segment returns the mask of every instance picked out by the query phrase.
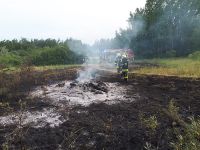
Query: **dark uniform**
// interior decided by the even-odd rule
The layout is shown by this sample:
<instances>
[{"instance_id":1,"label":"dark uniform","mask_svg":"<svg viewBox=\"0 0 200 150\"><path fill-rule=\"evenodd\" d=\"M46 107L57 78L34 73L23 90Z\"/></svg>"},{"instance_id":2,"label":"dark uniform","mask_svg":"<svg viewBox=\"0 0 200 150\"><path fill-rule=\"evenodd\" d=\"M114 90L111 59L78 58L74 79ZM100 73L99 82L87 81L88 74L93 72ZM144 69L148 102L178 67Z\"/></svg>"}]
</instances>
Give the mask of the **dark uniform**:
<instances>
[{"instance_id":1,"label":"dark uniform","mask_svg":"<svg viewBox=\"0 0 200 150\"><path fill-rule=\"evenodd\" d=\"M122 73L122 77L126 82L128 79L128 59L125 57L123 57L121 63Z\"/></svg>"},{"instance_id":2,"label":"dark uniform","mask_svg":"<svg viewBox=\"0 0 200 150\"><path fill-rule=\"evenodd\" d=\"M123 57L120 56L116 57L115 63L117 70L118 73L122 72L121 71L121 64L122 58Z\"/></svg>"}]
</instances>

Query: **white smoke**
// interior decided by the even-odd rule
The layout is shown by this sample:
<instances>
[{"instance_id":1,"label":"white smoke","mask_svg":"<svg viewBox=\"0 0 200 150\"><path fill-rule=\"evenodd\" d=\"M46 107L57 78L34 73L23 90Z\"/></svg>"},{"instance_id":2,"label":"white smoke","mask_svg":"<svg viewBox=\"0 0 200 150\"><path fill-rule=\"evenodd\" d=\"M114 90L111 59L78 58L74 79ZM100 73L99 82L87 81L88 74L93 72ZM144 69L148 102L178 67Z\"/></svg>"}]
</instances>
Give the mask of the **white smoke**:
<instances>
[{"instance_id":1,"label":"white smoke","mask_svg":"<svg viewBox=\"0 0 200 150\"><path fill-rule=\"evenodd\" d=\"M87 66L84 66L84 69L79 71L78 74L78 78L75 80L82 83L89 82L95 78L96 70L90 66L89 65L85 65Z\"/></svg>"},{"instance_id":2,"label":"white smoke","mask_svg":"<svg viewBox=\"0 0 200 150\"><path fill-rule=\"evenodd\" d=\"M86 56L86 60L84 64L82 65L83 69L81 69L78 73L78 79L77 77L76 81L84 83L82 82L89 82L94 79L96 78L96 74L97 70L99 67L99 62L100 58L99 55L99 51L95 49L92 49L92 48L85 54Z\"/></svg>"},{"instance_id":3,"label":"white smoke","mask_svg":"<svg viewBox=\"0 0 200 150\"><path fill-rule=\"evenodd\" d=\"M78 71L78 76L76 80L76 81L81 82L88 82L93 79L95 78L96 69L99 65L99 59L100 61L99 54L99 50L91 47L92 46L85 44L81 42L83 41L77 40L71 38L67 40L66 41L66 42L70 49L74 52L79 55L82 54L80 55L85 56L80 58L81 59L83 59L84 63L82 65L82 69Z\"/></svg>"}]
</instances>

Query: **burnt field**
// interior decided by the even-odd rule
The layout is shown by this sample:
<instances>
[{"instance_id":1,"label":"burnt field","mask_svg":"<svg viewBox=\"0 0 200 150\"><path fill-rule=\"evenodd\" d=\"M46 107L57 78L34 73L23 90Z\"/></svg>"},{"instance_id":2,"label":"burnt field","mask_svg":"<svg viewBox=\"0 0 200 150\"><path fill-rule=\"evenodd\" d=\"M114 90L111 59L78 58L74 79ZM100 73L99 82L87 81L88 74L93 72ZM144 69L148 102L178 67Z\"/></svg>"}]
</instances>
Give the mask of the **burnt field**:
<instances>
[{"instance_id":1,"label":"burnt field","mask_svg":"<svg viewBox=\"0 0 200 150\"><path fill-rule=\"evenodd\" d=\"M177 139L177 131L184 134L184 130L190 121L189 117L197 118L200 114L200 80L196 79L158 76L150 76L131 74L128 82L126 83L120 80L116 73L107 70L99 69L92 71L92 78L80 79L76 71L81 68L42 72L28 71L20 76L21 79L19 88L11 88L10 92L1 96L1 103L9 102L9 105L1 106L0 115L0 143L4 149L29 149L33 150L58 149L164 149L173 149L172 143L176 143ZM18 94L12 95L13 91ZM196 140L200 140L198 136Z\"/></svg>"}]
</instances>

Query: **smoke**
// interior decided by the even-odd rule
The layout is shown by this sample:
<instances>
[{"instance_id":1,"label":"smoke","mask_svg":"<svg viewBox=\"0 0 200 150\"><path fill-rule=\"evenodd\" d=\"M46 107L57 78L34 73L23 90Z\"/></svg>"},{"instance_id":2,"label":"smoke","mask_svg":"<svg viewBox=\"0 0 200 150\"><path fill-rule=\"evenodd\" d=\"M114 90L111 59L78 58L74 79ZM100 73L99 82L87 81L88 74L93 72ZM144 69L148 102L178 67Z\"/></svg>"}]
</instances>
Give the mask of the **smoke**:
<instances>
[{"instance_id":1,"label":"smoke","mask_svg":"<svg viewBox=\"0 0 200 150\"><path fill-rule=\"evenodd\" d=\"M78 78L75 80L82 83L89 82L95 78L96 70L88 65L83 67L85 68L84 69L79 71L78 74Z\"/></svg>"},{"instance_id":2,"label":"smoke","mask_svg":"<svg viewBox=\"0 0 200 150\"><path fill-rule=\"evenodd\" d=\"M128 30L130 30L131 36L130 38L134 38L137 37L137 36L140 32L144 30L146 24L144 19L142 15L138 14L134 14L136 15L134 17L133 14L130 14L130 17L128 21L129 22L129 26L130 26Z\"/></svg>"},{"instance_id":3,"label":"smoke","mask_svg":"<svg viewBox=\"0 0 200 150\"><path fill-rule=\"evenodd\" d=\"M79 40L69 39L68 38L67 43L70 49L74 52L79 55L83 55L80 58L83 63L81 69L82 67L82 69L78 71L78 76L76 80L76 81L81 82L90 82L93 78L94 80L97 68L99 68L99 62L100 58L99 51L98 49L86 44L83 43Z\"/></svg>"},{"instance_id":4,"label":"smoke","mask_svg":"<svg viewBox=\"0 0 200 150\"><path fill-rule=\"evenodd\" d=\"M69 46L70 50L71 50L75 53L79 55L81 55L86 56L90 48L90 46L84 43L83 44L81 40L78 40L70 38L71 39L68 39L65 41L68 46Z\"/></svg>"},{"instance_id":5,"label":"smoke","mask_svg":"<svg viewBox=\"0 0 200 150\"><path fill-rule=\"evenodd\" d=\"M92 56L88 55L90 56L87 56L87 61L82 65L82 69L78 71L78 79L77 77L76 81L84 83L85 82L90 82L92 80L96 78L97 69L100 68L99 63L99 57Z\"/></svg>"},{"instance_id":6,"label":"smoke","mask_svg":"<svg viewBox=\"0 0 200 150\"><path fill-rule=\"evenodd\" d=\"M97 70L101 68L100 63L100 57L102 52L106 49L124 49L124 48L128 49L132 38L137 36L144 28L145 24L144 20L141 15L136 16L138 17L132 18L128 21L130 26L126 29L122 31L122 28L118 34L117 32L115 38L111 39L102 39L98 41L95 42L93 46L86 46L79 42L81 41L76 41L76 45L73 44L75 44L73 40L69 40L68 43L70 44L68 44L72 50L77 53L81 50L82 54L84 54L85 58L82 68L78 73L78 77L75 81L82 82L89 82L94 79L95 79L97 71ZM112 69L114 69L114 62L113 64L109 63L106 63L107 68Z\"/></svg>"},{"instance_id":7,"label":"smoke","mask_svg":"<svg viewBox=\"0 0 200 150\"><path fill-rule=\"evenodd\" d=\"M129 23L130 23L130 27L128 27L128 29L123 30L121 29L119 33L116 33L116 37L112 39L101 39L97 41L91 46L90 47L85 55L87 59L83 65L84 68L78 72L78 76L77 81L80 82L88 82L96 78L96 74L98 69L102 69L102 66L104 66L103 68L104 70L109 69L109 71L114 70L115 68L113 63L104 62L100 67L100 57L105 49L128 49L132 38L137 36L139 32L141 32L145 26L145 24L144 19L140 16L136 16L138 17L133 19L135 20L130 20Z\"/></svg>"},{"instance_id":8,"label":"smoke","mask_svg":"<svg viewBox=\"0 0 200 150\"><path fill-rule=\"evenodd\" d=\"M141 9L137 9L133 15L132 13L129 19L133 37L130 46L135 52L136 56L142 58L165 57L186 56L194 50L198 50L200 46L199 42L200 34L200 8L200 4L199 0L167 0L159 1L153 0L151 1L147 1L145 8Z\"/></svg>"}]
</instances>

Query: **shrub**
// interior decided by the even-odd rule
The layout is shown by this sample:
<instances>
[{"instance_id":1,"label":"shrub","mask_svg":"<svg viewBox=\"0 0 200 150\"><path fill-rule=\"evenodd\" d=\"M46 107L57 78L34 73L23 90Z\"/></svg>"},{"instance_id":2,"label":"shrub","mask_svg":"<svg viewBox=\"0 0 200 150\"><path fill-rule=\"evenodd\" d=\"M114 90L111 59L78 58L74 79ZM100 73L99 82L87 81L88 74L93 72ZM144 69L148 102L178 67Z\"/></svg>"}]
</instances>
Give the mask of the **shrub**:
<instances>
[{"instance_id":1,"label":"shrub","mask_svg":"<svg viewBox=\"0 0 200 150\"><path fill-rule=\"evenodd\" d=\"M52 65L67 64L71 64L75 63L75 60L76 56L73 52L68 49L70 48L62 47L51 48L45 47L47 48L39 49L35 49L31 55L30 56L34 65Z\"/></svg>"},{"instance_id":2,"label":"shrub","mask_svg":"<svg viewBox=\"0 0 200 150\"><path fill-rule=\"evenodd\" d=\"M139 115L139 116L141 124L146 128L151 130L151 131L155 132L157 127L159 126L157 118L155 115L148 117L146 117L142 114Z\"/></svg>"},{"instance_id":3,"label":"shrub","mask_svg":"<svg viewBox=\"0 0 200 150\"><path fill-rule=\"evenodd\" d=\"M11 53L8 53L4 55L0 55L0 64L7 65L16 66L22 64L22 60L23 61L21 57L17 55L15 55Z\"/></svg>"},{"instance_id":4,"label":"shrub","mask_svg":"<svg viewBox=\"0 0 200 150\"><path fill-rule=\"evenodd\" d=\"M25 49L21 48L21 49L14 50L10 50L5 47L7 46L1 47L0 48L0 63L1 65L12 66L18 66L22 64L31 64L39 66L40 65L55 65L66 64L83 63L83 57L80 53L79 55L70 50L67 45L56 45L58 46L46 47L39 47L41 48L33 47L29 47Z\"/></svg>"},{"instance_id":5,"label":"shrub","mask_svg":"<svg viewBox=\"0 0 200 150\"><path fill-rule=\"evenodd\" d=\"M193 119L195 118L193 117L190 118L190 123L187 123L183 131L179 129L175 129L176 133L175 132L177 140L175 142L171 142L172 147L176 150L199 150L200 148L200 120Z\"/></svg>"},{"instance_id":6,"label":"shrub","mask_svg":"<svg viewBox=\"0 0 200 150\"><path fill-rule=\"evenodd\" d=\"M191 54L190 53L188 57L191 59L198 60L200 60L200 51L197 51Z\"/></svg>"}]
</instances>

